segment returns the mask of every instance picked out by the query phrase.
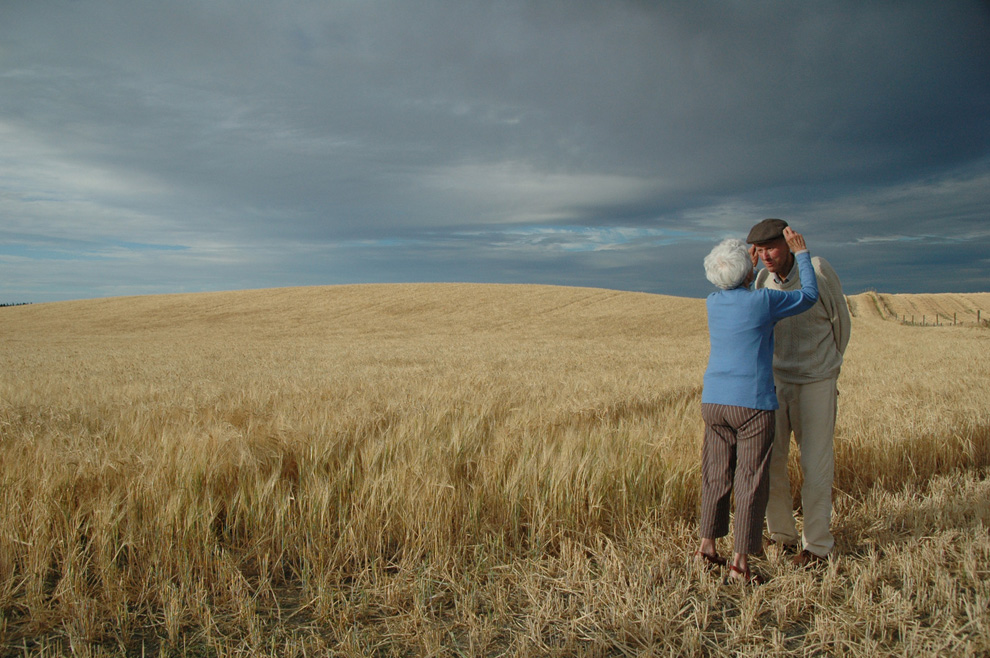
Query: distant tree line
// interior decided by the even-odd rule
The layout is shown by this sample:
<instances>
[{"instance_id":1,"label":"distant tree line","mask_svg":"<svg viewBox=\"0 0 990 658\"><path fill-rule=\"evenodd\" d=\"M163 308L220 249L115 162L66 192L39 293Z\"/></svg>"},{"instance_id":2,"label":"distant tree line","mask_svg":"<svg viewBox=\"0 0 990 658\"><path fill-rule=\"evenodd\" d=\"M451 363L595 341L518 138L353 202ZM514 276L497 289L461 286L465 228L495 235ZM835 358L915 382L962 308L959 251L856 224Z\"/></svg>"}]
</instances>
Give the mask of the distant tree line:
<instances>
[{"instance_id":1,"label":"distant tree line","mask_svg":"<svg viewBox=\"0 0 990 658\"><path fill-rule=\"evenodd\" d=\"M19 306L26 305L30 304L32 302L21 302L17 303L0 303L0 308L5 307Z\"/></svg>"}]
</instances>

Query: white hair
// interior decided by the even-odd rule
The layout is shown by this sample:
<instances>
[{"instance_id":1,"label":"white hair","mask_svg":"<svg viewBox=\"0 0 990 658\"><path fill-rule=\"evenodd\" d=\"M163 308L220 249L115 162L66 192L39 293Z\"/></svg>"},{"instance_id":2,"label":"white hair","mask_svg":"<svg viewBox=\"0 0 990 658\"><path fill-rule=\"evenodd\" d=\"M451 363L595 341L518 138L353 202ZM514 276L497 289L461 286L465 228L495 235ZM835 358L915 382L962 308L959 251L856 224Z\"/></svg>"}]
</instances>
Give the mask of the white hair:
<instances>
[{"instance_id":1,"label":"white hair","mask_svg":"<svg viewBox=\"0 0 990 658\"><path fill-rule=\"evenodd\" d=\"M753 269L752 261L745 243L738 239L728 238L717 244L704 259L704 263L707 279L716 286L722 289L732 289L738 287Z\"/></svg>"}]
</instances>

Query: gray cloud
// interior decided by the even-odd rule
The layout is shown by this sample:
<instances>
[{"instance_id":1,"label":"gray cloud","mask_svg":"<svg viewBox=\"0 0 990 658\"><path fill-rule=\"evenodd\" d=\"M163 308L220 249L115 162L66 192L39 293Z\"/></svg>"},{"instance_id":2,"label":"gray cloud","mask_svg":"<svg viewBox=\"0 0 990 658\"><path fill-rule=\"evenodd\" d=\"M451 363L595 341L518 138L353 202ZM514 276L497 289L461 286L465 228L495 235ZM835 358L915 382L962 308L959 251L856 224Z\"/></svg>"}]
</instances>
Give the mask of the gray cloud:
<instances>
[{"instance_id":1,"label":"gray cloud","mask_svg":"<svg viewBox=\"0 0 990 658\"><path fill-rule=\"evenodd\" d=\"M0 293L14 301L160 292L371 281L464 280L559 283L693 295L709 290L695 263L719 237L743 234L763 216L786 216L838 267L849 290L990 290L985 257L956 243L985 246L990 192L990 9L982 2L906 3L567 2L307 3L52 1L3 3L0 21Z\"/></svg>"}]
</instances>

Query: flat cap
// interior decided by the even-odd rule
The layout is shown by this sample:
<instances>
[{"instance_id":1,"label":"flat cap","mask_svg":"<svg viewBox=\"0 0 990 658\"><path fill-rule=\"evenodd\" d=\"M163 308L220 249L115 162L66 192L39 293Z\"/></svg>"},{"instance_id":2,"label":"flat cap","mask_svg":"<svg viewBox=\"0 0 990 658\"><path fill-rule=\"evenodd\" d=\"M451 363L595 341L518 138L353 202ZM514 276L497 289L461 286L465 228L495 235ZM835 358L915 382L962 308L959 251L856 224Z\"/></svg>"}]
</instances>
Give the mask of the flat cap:
<instances>
[{"instance_id":1,"label":"flat cap","mask_svg":"<svg viewBox=\"0 0 990 658\"><path fill-rule=\"evenodd\" d=\"M789 225L784 220L773 218L767 218L754 225L750 231L747 238L747 243L754 244L771 241L783 237L783 230Z\"/></svg>"}]
</instances>

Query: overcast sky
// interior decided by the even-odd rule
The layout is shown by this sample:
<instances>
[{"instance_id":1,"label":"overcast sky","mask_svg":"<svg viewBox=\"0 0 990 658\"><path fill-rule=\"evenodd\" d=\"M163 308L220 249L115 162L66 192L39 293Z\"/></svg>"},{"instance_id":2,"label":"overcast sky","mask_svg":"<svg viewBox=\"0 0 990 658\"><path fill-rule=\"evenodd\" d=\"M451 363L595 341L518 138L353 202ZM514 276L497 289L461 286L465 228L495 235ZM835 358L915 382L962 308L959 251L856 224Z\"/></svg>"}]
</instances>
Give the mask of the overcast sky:
<instances>
[{"instance_id":1,"label":"overcast sky","mask_svg":"<svg viewBox=\"0 0 990 658\"><path fill-rule=\"evenodd\" d=\"M575 285L700 297L711 291L700 260L720 238L746 235L752 223L769 216L786 218L837 269L848 295L874 288L882 292L990 292L990 2L976 2L539 1L293 0L264 1L2 0L0 4L0 303L35 302L124 295L375 282L449 281Z\"/></svg>"}]
</instances>

